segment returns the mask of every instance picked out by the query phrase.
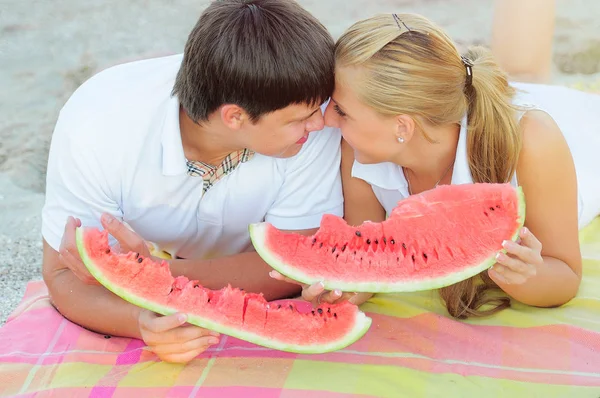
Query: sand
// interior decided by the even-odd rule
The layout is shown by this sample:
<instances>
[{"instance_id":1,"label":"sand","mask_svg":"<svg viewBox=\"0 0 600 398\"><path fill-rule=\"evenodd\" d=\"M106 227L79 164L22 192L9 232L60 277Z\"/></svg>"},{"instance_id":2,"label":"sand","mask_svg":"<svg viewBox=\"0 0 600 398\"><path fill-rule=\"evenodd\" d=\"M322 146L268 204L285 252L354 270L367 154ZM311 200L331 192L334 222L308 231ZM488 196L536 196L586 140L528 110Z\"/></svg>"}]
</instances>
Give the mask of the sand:
<instances>
[{"instance_id":1,"label":"sand","mask_svg":"<svg viewBox=\"0 0 600 398\"><path fill-rule=\"evenodd\" d=\"M59 110L74 89L98 70L129 60L181 52L188 34L207 1L189 0L99 0L87 3L79 0L46 1L0 0L0 148L0 321L1 326L20 300L28 281L41 278L41 255L40 212L44 199L45 168L51 135ZM493 3L488 0L300 0L302 4L325 24L335 38L353 22L378 12L419 12L438 22L462 45L473 43L487 44L490 38ZM587 0L558 0L558 15L556 28L553 83L600 89L600 3Z\"/></svg>"}]
</instances>

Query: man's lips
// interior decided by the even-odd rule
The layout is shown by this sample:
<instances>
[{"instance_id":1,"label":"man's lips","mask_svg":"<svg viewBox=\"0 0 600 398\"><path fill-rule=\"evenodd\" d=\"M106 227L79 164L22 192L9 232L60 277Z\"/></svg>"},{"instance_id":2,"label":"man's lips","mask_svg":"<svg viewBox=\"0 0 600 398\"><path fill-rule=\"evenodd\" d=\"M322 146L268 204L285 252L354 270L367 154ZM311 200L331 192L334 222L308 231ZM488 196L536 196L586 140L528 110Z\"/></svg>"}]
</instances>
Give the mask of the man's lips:
<instances>
[{"instance_id":1,"label":"man's lips","mask_svg":"<svg viewBox=\"0 0 600 398\"><path fill-rule=\"evenodd\" d=\"M308 134L305 135L296 142L298 144L304 144L308 139Z\"/></svg>"}]
</instances>

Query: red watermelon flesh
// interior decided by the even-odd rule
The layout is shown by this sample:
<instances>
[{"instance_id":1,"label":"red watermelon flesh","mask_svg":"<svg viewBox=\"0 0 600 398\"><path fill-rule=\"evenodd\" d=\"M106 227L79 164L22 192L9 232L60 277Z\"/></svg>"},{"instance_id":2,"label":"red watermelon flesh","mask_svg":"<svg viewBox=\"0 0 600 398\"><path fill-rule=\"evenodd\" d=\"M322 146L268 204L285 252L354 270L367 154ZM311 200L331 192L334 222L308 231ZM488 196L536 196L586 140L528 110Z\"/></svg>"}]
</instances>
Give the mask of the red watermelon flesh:
<instances>
[{"instance_id":1,"label":"red watermelon flesh","mask_svg":"<svg viewBox=\"0 0 600 398\"><path fill-rule=\"evenodd\" d=\"M299 311L294 303L267 302L261 294L247 293L242 290L228 286L220 290L212 290L202 287L199 282L181 276L173 278L167 261L157 262L150 258L142 258L137 253L119 254L110 249L107 231L77 228L77 243L80 255L87 268L100 283L122 298L134 304L163 315L179 312L188 313L188 322L203 327L263 346L285 351L304 353L318 353L338 350L358 340L370 328L371 320L354 305L347 302L334 305L323 305L311 311Z\"/></svg>"},{"instance_id":2,"label":"red watermelon flesh","mask_svg":"<svg viewBox=\"0 0 600 398\"><path fill-rule=\"evenodd\" d=\"M387 220L380 223L366 222L357 227L350 226L340 217L329 215L323 217L319 230L312 237L281 231L267 223L252 224L249 229L256 250L266 262L281 273L295 280L309 284L322 281L327 289L361 292L396 292L426 290L447 286L478 274L493 265L504 240L516 240L524 222L525 204L521 188L515 188L508 184L467 184L463 185L445 185L400 201Z\"/></svg>"}]
</instances>

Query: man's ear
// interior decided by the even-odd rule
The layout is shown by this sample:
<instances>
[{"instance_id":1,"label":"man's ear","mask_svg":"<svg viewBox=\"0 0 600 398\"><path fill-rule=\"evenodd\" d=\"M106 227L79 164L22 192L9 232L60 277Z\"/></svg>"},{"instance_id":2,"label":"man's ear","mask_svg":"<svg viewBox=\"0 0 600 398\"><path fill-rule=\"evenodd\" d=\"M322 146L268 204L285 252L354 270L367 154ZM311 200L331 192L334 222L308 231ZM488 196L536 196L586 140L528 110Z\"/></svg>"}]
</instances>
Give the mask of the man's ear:
<instances>
[{"instance_id":1,"label":"man's ear","mask_svg":"<svg viewBox=\"0 0 600 398\"><path fill-rule=\"evenodd\" d=\"M413 118L407 115L400 115L396 117L396 138L401 140L405 143L411 140L414 134L416 126L415 121Z\"/></svg>"},{"instance_id":2,"label":"man's ear","mask_svg":"<svg viewBox=\"0 0 600 398\"><path fill-rule=\"evenodd\" d=\"M237 105L233 104L226 104L221 107L220 112L221 119L223 124L227 127L233 130L239 130L242 126L248 119L248 116L244 109Z\"/></svg>"}]
</instances>

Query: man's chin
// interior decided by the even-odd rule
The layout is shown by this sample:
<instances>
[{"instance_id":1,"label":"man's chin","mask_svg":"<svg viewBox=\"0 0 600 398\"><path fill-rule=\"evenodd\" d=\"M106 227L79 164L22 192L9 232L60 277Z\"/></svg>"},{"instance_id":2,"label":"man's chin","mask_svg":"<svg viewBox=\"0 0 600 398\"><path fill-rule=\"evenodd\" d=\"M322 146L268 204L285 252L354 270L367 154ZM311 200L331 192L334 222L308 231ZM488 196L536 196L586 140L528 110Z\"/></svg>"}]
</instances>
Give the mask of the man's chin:
<instances>
[{"instance_id":1,"label":"man's chin","mask_svg":"<svg viewBox=\"0 0 600 398\"><path fill-rule=\"evenodd\" d=\"M261 153L262 155L275 158L283 158L281 159L290 158L296 156L300 151L301 150L303 145L301 144L292 144L292 145L279 152L273 153Z\"/></svg>"}]
</instances>

